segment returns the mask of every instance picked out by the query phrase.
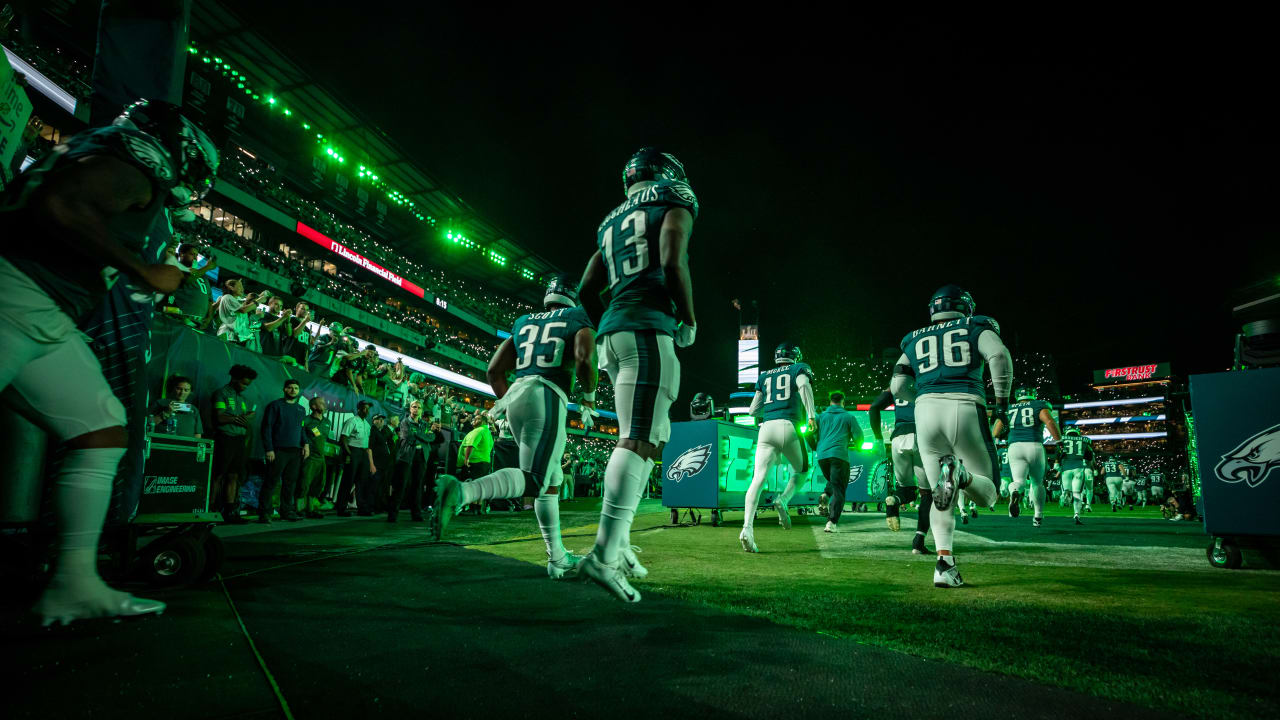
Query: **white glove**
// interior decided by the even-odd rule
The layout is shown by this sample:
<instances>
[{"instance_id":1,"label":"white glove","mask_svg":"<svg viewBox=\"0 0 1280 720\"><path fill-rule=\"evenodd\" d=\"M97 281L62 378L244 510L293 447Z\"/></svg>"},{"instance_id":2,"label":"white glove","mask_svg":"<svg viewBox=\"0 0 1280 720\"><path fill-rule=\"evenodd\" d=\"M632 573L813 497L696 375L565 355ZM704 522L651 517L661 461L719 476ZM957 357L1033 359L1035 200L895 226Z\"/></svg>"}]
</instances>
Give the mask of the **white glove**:
<instances>
[{"instance_id":1,"label":"white glove","mask_svg":"<svg viewBox=\"0 0 1280 720\"><path fill-rule=\"evenodd\" d=\"M584 432L589 431L594 428L594 419L599 413L592 408L580 403L579 405L580 417L584 430Z\"/></svg>"},{"instance_id":2,"label":"white glove","mask_svg":"<svg viewBox=\"0 0 1280 720\"><path fill-rule=\"evenodd\" d=\"M696 326L682 323L678 325L675 336L675 346L683 348L688 347L694 344L696 332Z\"/></svg>"}]
</instances>

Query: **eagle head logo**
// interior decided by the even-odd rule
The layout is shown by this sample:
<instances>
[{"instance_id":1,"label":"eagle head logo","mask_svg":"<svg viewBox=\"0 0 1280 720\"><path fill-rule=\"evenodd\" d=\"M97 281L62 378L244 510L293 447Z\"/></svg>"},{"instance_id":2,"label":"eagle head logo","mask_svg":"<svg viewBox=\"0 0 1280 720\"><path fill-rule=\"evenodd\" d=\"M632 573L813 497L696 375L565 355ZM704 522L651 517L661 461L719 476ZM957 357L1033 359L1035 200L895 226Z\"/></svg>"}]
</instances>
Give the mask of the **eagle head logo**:
<instances>
[{"instance_id":1,"label":"eagle head logo","mask_svg":"<svg viewBox=\"0 0 1280 720\"><path fill-rule=\"evenodd\" d=\"M690 448L677 457L666 471L666 478L674 482L679 482L687 477L691 477L698 474L707 466L711 451L711 444L705 444Z\"/></svg>"},{"instance_id":2,"label":"eagle head logo","mask_svg":"<svg viewBox=\"0 0 1280 720\"><path fill-rule=\"evenodd\" d=\"M1268 477L1272 470L1280 466L1280 423L1256 434L1243 442L1231 452L1222 456L1222 460L1215 468L1215 473L1220 480L1227 483L1246 482L1250 488L1257 487Z\"/></svg>"}]
</instances>

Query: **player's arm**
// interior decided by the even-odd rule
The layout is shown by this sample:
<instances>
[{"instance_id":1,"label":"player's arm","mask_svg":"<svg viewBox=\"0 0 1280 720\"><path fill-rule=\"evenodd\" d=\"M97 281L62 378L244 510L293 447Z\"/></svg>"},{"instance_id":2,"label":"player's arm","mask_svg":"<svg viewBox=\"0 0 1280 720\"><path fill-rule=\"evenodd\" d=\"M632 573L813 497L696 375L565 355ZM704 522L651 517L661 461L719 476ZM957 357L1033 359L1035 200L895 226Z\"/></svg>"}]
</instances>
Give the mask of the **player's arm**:
<instances>
[{"instance_id":1,"label":"player's arm","mask_svg":"<svg viewBox=\"0 0 1280 720\"><path fill-rule=\"evenodd\" d=\"M998 334L994 331L988 329L983 331L978 337L978 350L990 368L998 408L1007 407L1013 378L1011 355Z\"/></svg>"},{"instance_id":2,"label":"player's arm","mask_svg":"<svg viewBox=\"0 0 1280 720\"><path fill-rule=\"evenodd\" d=\"M894 404L893 394L886 389L870 404L868 417L870 425L870 430L876 442L883 445L883 441L881 425L881 412Z\"/></svg>"},{"instance_id":3,"label":"player's arm","mask_svg":"<svg viewBox=\"0 0 1280 720\"><path fill-rule=\"evenodd\" d=\"M894 373L890 386L890 393L894 398L901 397L914 393L914 371L908 358L904 352L895 363Z\"/></svg>"},{"instance_id":4,"label":"player's arm","mask_svg":"<svg viewBox=\"0 0 1280 720\"><path fill-rule=\"evenodd\" d=\"M1009 428L1006 423L1001 408L997 408L995 412L996 417L992 427L992 435L996 438L1002 438L1006 435Z\"/></svg>"},{"instance_id":5,"label":"player's arm","mask_svg":"<svg viewBox=\"0 0 1280 720\"><path fill-rule=\"evenodd\" d=\"M147 206L152 200L152 183L139 169L117 158L103 155L85 158L62 170L53 173L35 193L30 209L37 224L61 239L75 251L137 277L161 292L174 292L186 275L175 266L165 264L147 265L112 238L107 226L110 219L127 211Z\"/></svg>"},{"instance_id":6,"label":"player's arm","mask_svg":"<svg viewBox=\"0 0 1280 720\"><path fill-rule=\"evenodd\" d=\"M748 414L759 419L762 407L764 403L764 394L757 390L754 395L748 410Z\"/></svg>"},{"instance_id":7,"label":"player's arm","mask_svg":"<svg viewBox=\"0 0 1280 720\"><path fill-rule=\"evenodd\" d=\"M696 327L693 303L691 278L688 267L687 248L693 225L693 215L685 208L673 208L665 214L660 234L660 260L664 273L668 292L676 307L678 320L687 326Z\"/></svg>"},{"instance_id":8,"label":"player's arm","mask_svg":"<svg viewBox=\"0 0 1280 720\"><path fill-rule=\"evenodd\" d=\"M1061 442L1061 433L1053 417L1048 408L1043 408L1039 414L1039 418L1048 430L1055 443Z\"/></svg>"},{"instance_id":9,"label":"player's arm","mask_svg":"<svg viewBox=\"0 0 1280 720\"><path fill-rule=\"evenodd\" d=\"M604 309L600 296L607 285L607 273L603 263L603 255L598 249L588 262L579 285L579 303L594 325L598 326Z\"/></svg>"},{"instance_id":10,"label":"player's arm","mask_svg":"<svg viewBox=\"0 0 1280 720\"><path fill-rule=\"evenodd\" d=\"M512 338L508 337L502 343L492 356L486 371L486 377L497 398L502 398L507 393L509 386L507 379L507 373L515 369L516 355Z\"/></svg>"},{"instance_id":11,"label":"player's arm","mask_svg":"<svg viewBox=\"0 0 1280 720\"><path fill-rule=\"evenodd\" d=\"M808 375L801 373L796 378L796 387L805 410L808 424L812 431L816 431L817 427L814 396L813 391L812 384Z\"/></svg>"},{"instance_id":12,"label":"player's arm","mask_svg":"<svg viewBox=\"0 0 1280 720\"><path fill-rule=\"evenodd\" d=\"M594 395L598 382L598 373L596 357L595 331L590 328L584 327L575 332L574 339L575 381L579 391L584 394L582 402L590 407L594 408ZM590 395L591 399L587 399L584 395Z\"/></svg>"}]
</instances>

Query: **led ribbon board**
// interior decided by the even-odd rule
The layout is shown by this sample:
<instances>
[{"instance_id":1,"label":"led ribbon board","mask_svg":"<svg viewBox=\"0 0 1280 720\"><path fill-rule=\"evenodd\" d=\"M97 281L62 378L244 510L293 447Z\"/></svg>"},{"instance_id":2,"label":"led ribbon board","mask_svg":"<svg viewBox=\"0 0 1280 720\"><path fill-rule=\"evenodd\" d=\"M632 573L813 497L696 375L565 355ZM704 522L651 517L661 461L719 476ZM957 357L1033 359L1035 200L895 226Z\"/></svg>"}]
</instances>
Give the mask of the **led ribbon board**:
<instances>
[{"instance_id":1,"label":"led ribbon board","mask_svg":"<svg viewBox=\"0 0 1280 720\"><path fill-rule=\"evenodd\" d=\"M301 222L297 222L296 232L304 237L351 262L377 275L387 281L425 300L425 292L423 288L377 264Z\"/></svg>"},{"instance_id":2,"label":"led ribbon board","mask_svg":"<svg viewBox=\"0 0 1280 720\"><path fill-rule=\"evenodd\" d=\"M1093 370L1095 385L1164 379L1171 375L1170 363L1165 362L1153 364Z\"/></svg>"}]
</instances>

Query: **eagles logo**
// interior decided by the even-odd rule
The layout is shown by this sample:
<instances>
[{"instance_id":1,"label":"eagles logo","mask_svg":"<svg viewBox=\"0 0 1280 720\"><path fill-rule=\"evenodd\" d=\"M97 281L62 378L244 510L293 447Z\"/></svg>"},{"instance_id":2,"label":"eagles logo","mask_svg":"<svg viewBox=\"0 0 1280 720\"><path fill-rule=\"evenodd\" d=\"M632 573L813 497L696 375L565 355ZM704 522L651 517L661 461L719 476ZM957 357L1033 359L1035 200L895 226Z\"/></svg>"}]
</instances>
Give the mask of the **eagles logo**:
<instances>
[{"instance_id":1,"label":"eagles logo","mask_svg":"<svg viewBox=\"0 0 1280 720\"><path fill-rule=\"evenodd\" d=\"M864 466L860 465L850 467L849 478L849 483L854 483L860 478L864 470Z\"/></svg>"},{"instance_id":2,"label":"eagles logo","mask_svg":"<svg viewBox=\"0 0 1280 720\"><path fill-rule=\"evenodd\" d=\"M168 181L174 179L174 172L169 153L154 141L128 132L119 134L123 145L130 155L142 166L151 170L157 178L163 181Z\"/></svg>"},{"instance_id":3,"label":"eagles logo","mask_svg":"<svg viewBox=\"0 0 1280 720\"><path fill-rule=\"evenodd\" d=\"M679 482L687 477L691 477L700 473L707 466L711 452L711 443L690 448L677 457L666 471L666 478L674 482Z\"/></svg>"},{"instance_id":4,"label":"eagles logo","mask_svg":"<svg viewBox=\"0 0 1280 720\"><path fill-rule=\"evenodd\" d=\"M690 205L697 206L698 202L691 188L688 184L683 182L674 181L670 184L669 188L674 195Z\"/></svg>"},{"instance_id":5,"label":"eagles logo","mask_svg":"<svg viewBox=\"0 0 1280 720\"><path fill-rule=\"evenodd\" d=\"M1252 436L1228 454L1222 456L1222 460L1215 468L1215 473L1220 480L1228 483L1245 482L1250 488L1257 487L1270 475L1271 471L1280 466L1280 423Z\"/></svg>"}]
</instances>

